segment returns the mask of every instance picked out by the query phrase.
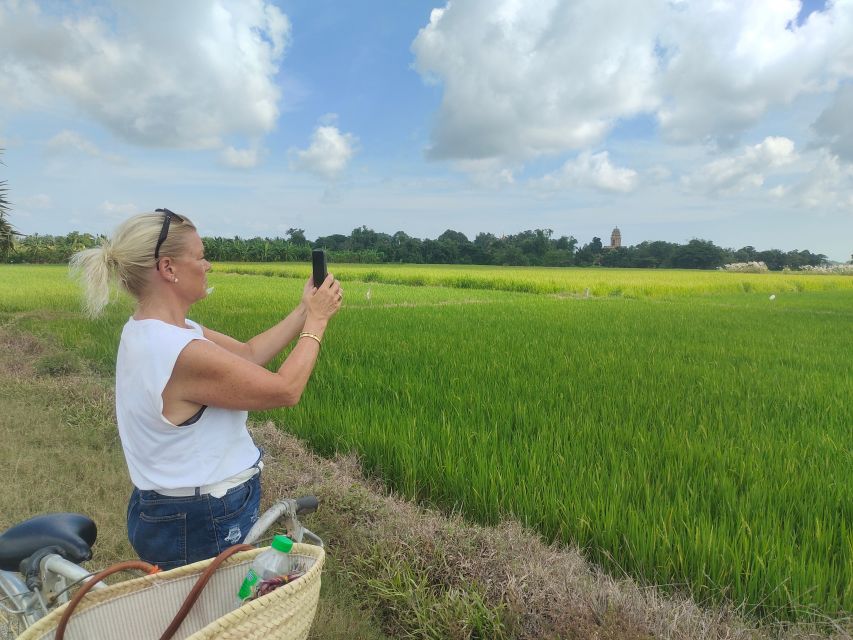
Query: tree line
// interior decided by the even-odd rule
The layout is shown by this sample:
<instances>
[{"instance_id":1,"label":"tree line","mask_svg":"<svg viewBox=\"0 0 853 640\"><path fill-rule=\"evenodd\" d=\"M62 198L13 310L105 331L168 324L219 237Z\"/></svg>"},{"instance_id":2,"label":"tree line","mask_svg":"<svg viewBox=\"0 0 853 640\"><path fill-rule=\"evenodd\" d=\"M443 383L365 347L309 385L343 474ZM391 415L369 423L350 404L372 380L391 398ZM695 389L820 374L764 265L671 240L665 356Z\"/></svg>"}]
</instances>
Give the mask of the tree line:
<instances>
[{"instance_id":1,"label":"tree line","mask_svg":"<svg viewBox=\"0 0 853 640\"><path fill-rule=\"evenodd\" d=\"M636 245L616 248L605 247L597 236L583 246L572 236L555 237L550 229L536 229L499 237L490 233L480 233L472 240L459 231L447 230L435 239L420 239L399 231L391 235L360 226L347 235L337 234L320 237L312 242L306 238L302 229L289 228L285 238L242 238L204 237L203 241L208 259L215 262L308 262L313 248L327 249L330 262L347 263L403 263L538 266L600 266L604 267L713 269L731 262L763 261L770 270L795 269L805 266L820 266L829 262L827 256L805 250L784 252L778 249L760 250L748 245L739 249L723 248L708 240L694 239L685 244L657 241L645 241ZM73 232L63 236L33 234L17 238L9 235L9 245L0 251L5 263L64 263L76 252L99 244L105 236Z\"/></svg>"}]
</instances>

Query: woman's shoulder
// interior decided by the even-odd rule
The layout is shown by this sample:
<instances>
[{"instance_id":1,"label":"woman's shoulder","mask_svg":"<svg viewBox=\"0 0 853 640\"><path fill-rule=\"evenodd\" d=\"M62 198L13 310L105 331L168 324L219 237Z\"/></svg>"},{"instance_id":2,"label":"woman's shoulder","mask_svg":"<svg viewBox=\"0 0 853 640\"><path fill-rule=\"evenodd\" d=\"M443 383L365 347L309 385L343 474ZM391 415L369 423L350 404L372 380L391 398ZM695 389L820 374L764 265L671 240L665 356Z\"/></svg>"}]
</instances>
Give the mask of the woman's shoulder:
<instances>
[{"instance_id":1,"label":"woman's shoulder","mask_svg":"<svg viewBox=\"0 0 853 640\"><path fill-rule=\"evenodd\" d=\"M131 316L126 323L122 331L122 340L139 338L143 339L148 338L172 336L182 340L198 338L204 338L203 329L199 323L185 318L185 326L181 327L155 318L136 319Z\"/></svg>"}]
</instances>

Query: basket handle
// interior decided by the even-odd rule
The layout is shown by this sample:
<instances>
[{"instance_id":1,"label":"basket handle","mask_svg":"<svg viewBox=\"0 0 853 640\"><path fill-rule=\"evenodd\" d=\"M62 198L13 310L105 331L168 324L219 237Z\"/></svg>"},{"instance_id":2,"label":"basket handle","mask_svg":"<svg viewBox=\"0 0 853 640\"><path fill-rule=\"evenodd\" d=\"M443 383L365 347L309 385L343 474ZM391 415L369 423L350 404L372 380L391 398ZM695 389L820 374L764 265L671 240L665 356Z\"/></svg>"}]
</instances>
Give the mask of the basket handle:
<instances>
[{"instance_id":1,"label":"basket handle","mask_svg":"<svg viewBox=\"0 0 853 640\"><path fill-rule=\"evenodd\" d=\"M107 568L96 574L77 591L65 609L56 630L55 636L55 640L63 640L65 631L71 614L88 591L95 585L106 577L120 571L136 569L145 571L151 574L160 571L156 566L146 562L137 560L118 563Z\"/></svg>"},{"instance_id":2,"label":"basket handle","mask_svg":"<svg viewBox=\"0 0 853 640\"><path fill-rule=\"evenodd\" d=\"M239 544L230 547L222 552L209 564L185 599L175 617L159 639L162 640L170 640L174 635L192 608L213 574L224 561L232 555L241 551L253 550L257 547L245 544ZM58 636L55 640L62 640Z\"/></svg>"}]
</instances>

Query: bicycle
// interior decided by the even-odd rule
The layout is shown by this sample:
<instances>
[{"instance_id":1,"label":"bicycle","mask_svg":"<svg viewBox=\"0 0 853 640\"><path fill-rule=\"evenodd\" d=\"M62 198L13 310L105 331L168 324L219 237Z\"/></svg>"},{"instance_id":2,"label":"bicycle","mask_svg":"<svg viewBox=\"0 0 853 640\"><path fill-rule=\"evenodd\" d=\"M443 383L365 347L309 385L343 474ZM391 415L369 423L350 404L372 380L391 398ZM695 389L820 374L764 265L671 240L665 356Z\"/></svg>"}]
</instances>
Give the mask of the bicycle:
<instances>
[{"instance_id":1,"label":"bicycle","mask_svg":"<svg viewBox=\"0 0 853 640\"><path fill-rule=\"evenodd\" d=\"M79 564L91 559L97 531L94 521L84 515L73 513L52 513L36 516L12 526L0 535L0 640L11 640L56 608L70 600L72 591L94 575ZM313 513L319 505L315 496L304 496L296 499L288 498L277 501L259 517L244 540L244 544L253 544L260 541L269 528L279 520L283 524L288 536L295 542L302 542L324 547L322 539L301 524L299 517ZM99 582L90 588L95 590L107 588L105 583Z\"/></svg>"}]
</instances>

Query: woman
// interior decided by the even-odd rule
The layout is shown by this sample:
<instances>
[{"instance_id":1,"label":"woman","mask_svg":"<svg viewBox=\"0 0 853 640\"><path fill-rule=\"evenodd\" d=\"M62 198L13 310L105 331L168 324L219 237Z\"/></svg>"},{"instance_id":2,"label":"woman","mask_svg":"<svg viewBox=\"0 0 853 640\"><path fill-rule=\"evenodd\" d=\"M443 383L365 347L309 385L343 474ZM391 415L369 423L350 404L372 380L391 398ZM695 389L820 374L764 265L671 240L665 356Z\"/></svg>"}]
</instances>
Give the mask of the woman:
<instances>
[{"instance_id":1,"label":"woman","mask_svg":"<svg viewBox=\"0 0 853 640\"><path fill-rule=\"evenodd\" d=\"M123 449L134 488L128 504L128 536L139 557L167 569L215 556L226 547L241 542L259 515L261 455L246 429L247 411L297 405L315 364L327 323L340 307L344 291L331 274L316 289L311 279L306 283L300 304L284 320L245 343L186 319L191 305L207 295L207 273L212 266L205 258L202 240L190 220L163 208L155 212L137 215L124 222L104 245L75 254L70 265L85 284L87 313L97 317L108 302L112 276L136 299L136 309L123 328L116 364L116 415ZM263 366L296 338L296 344L276 374Z\"/></svg>"}]
</instances>

